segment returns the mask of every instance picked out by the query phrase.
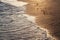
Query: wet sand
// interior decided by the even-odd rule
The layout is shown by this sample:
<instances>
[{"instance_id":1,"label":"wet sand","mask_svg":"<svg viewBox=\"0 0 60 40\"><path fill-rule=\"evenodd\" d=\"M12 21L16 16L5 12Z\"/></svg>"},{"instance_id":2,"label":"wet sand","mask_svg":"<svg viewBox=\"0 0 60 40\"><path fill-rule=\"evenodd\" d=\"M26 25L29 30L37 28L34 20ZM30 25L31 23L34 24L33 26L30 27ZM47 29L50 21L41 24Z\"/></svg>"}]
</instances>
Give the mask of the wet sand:
<instances>
[{"instance_id":1,"label":"wet sand","mask_svg":"<svg viewBox=\"0 0 60 40\"><path fill-rule=\"evenodd\" d=\"M28 2L29 4L27 6L26 14L31 15L36 17L36 23L37 23L37 25L39 25L40 27L48 29L51 36L55 37L57 40L60 40L60 5L59 5L60 4L60 1L59 0L55 0L55 1L54 0L45 0L45 1L42 0L42 1L41 0L40 1L36 1L36 0L25 0L25 2ZM24 1L24 0L23 0Z\"/></svg>"}]
</instances>

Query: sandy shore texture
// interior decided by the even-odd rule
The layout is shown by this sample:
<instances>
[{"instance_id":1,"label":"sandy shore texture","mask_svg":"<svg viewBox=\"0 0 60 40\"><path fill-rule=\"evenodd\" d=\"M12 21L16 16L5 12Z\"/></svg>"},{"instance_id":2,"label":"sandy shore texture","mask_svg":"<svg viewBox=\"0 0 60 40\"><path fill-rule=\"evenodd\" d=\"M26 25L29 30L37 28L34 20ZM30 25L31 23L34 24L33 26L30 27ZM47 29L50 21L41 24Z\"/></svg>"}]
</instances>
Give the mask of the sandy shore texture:
<instances>
[{"instance_id":1,"label":"sandy shore texture","mask_svg":"<svg viewBox=\"0 0 60 40\"><path fill-rule=\"evenodd\" d=\"M0 2L0 40L54 40L49 36L48 38L47 33L46 31L41 29L42 28L37 27L39 26L37 25L33 22L30 20L35 17L29 16L26 14L25 13L25 12L26 8L25 10L26 7L22 5L21 7L21 4L18 8L17 5L14 4L15 2L15 0L13 4L12 6L11 3L8 2L8 3L5 2L10 1L12 0L7 0L8 1L4 0L3 2ZM16 4L18 4L17 2ZM32 17L32 18L31 19L31 17ZM12 2L13 2L13 1L12 1Z\"/></svg>"},{"instance_id":2,"label":"sandy shore texture","mask_svg":"<svg viewBox=\"0 0 60 40\"><path fill-rule=\"evenodd\" d=\"M60 0L26 0L24 1L29 3L27 6L27 14L31 15L36 17L36 22L40 27L48 29L50 35L54 37L55 38L57 39L55 40L60 40ZM23 1L25 0L21 0Z\"/></svg>"}]
</instances>

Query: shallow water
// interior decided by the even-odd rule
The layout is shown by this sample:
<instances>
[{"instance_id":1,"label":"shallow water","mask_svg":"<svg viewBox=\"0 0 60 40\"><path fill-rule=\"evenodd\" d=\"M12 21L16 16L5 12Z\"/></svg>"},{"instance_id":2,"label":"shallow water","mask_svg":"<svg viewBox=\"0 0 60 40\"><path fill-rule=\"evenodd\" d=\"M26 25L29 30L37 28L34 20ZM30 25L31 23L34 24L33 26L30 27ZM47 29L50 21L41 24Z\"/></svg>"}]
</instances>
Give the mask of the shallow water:
<instances>
[{"instance_id":1,"label":"shallow water","mask_svg":"<svg viewBox=\"0 0 60 40\"><path fill-rule=\"evenodd\" d=\"M0 7L1 7L1 4L3 8L3 11L0 9L1 11L0 11L0 40L46 40L46 39L50 40L51 39L52 40L52 38L51 37L49 38L47 37L47 34L46 31L45 31L41 29L33 22L34 20L33 21L30 19L32 17L32 19L34 19L34 17L33 16L29 16L25 14L25 11L26 9L25 9L25 6L22 6L22 7L17 7L10 4L4 3L4 2L1 2ZM2 4L3 4L3 5Z\"/></svg>"}]
</instances>

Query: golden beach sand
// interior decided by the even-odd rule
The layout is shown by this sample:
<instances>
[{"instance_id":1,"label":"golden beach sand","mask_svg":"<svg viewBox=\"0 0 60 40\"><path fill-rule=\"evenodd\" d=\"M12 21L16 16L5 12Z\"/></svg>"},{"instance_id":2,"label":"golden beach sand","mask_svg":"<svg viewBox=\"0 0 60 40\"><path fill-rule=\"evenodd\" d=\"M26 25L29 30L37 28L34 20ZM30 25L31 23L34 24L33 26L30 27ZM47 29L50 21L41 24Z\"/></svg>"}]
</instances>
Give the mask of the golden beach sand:
<instances>
[{"instance_id":1,"label":"golden beach sand","mask_svg":"<svg viewBox=\"0 0 60 40\"><path fill-rule=\"evenodd\" d=\"M60 2L59 0L21 0L27 2L28 3L27 7L26 14L31 15L36 17L36 20L35 20L37 24L38 25L43 28L45 28L49 31L50 35L54 37L58 40L60 40L60 4L59 6Z\"/></svg>"}]
</instances>

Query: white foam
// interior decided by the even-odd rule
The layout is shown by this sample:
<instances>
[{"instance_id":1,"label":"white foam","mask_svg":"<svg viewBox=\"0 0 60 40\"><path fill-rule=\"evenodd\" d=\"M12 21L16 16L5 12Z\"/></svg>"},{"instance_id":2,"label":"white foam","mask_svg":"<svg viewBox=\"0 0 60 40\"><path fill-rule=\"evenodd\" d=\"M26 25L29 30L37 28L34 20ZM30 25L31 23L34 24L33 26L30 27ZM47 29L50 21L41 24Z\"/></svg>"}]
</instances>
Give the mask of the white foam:
<instances>
[{"instance_id":1,"label":"white foam","mask_svg":"<svg viewBox=\"0 0 60 40\"><path fill-rule=\"evenodd\" d=\"M35 18L36 17L32 16L26 14L22 14L27 17L28 20L35 23Z\"/></svg>"},{"instance_id":2,"label":"white foam","mask_svg":"<svg viewBox=\"0 0 60 40\"><path fill-rule=\"evenodd\" d=\"M28 3L20 1L14 0L1 0L2 2L6 2L7 3L18 7L21 6L27 5Z\"/></svg>"}]
</instances>

